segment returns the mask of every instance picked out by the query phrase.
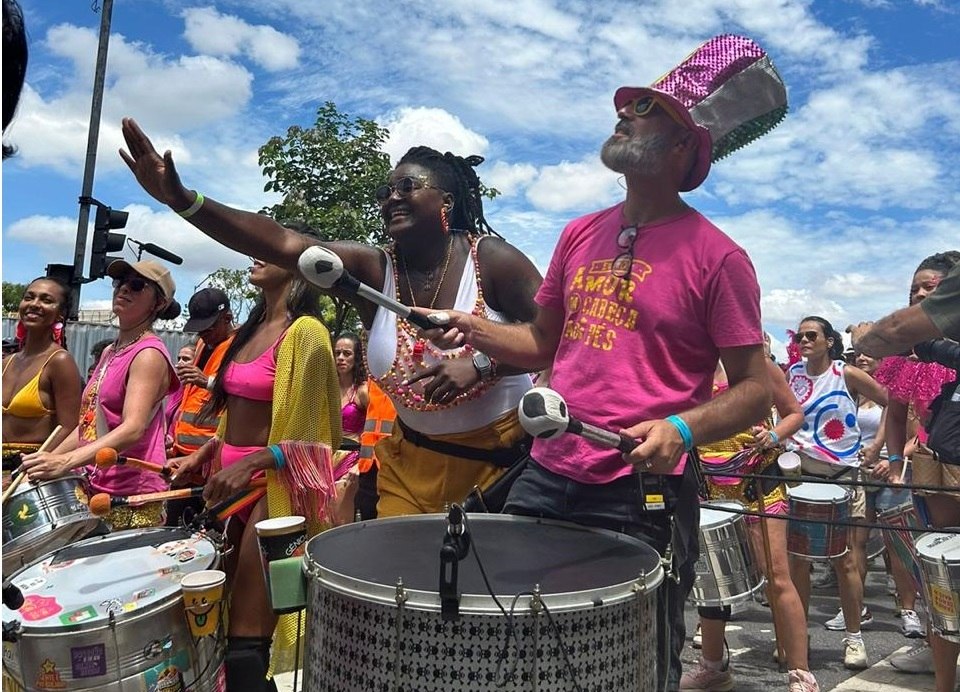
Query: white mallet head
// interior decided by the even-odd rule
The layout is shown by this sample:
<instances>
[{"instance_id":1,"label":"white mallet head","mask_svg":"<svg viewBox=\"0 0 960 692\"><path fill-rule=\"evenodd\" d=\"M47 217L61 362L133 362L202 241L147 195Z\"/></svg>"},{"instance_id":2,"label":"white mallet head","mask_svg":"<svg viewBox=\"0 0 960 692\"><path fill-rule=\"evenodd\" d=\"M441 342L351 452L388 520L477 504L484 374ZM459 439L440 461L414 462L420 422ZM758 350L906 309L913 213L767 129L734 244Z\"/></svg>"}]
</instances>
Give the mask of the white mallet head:
<instances>
[{"instance_id":1,"label":"white mallet head","mask_svg":"<svg viewBox=\"0 0 960 692\"><path fill-rule=\"evenodd\" d=\"M566 403L561 395L554 390L544 387L535 387L524 394L518 408L519 419L524 430L535 437L542 439L548 439L556 437L566 431L569 423L569 416Z\"/></svg>"},{"instance_id":2,"label":"white mallet head","mask_svg":"<svg viewBox=\"0 0 960 692\"><path fill-rule=\"evenodd\" d=\"M343 262L337 254L326 248L314 245L303 251L298 260L298 266L301 273L307 281L320 287L326 289L333 287L341 277L344 271Z\"/></svg>"}]
</instances>

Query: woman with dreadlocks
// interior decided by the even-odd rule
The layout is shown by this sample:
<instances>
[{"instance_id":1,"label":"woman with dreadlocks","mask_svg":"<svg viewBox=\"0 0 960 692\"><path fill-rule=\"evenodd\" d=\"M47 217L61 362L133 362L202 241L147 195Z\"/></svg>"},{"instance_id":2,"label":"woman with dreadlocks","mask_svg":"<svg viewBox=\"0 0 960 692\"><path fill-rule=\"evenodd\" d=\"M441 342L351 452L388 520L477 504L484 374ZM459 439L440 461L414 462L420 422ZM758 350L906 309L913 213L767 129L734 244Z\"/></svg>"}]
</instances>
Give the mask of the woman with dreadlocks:
<instances>
[{"instance_id":1,"label":"woman with dreadlocks","mask_svg":"<svg viewBox=\"0 0 960 692\"><path fill-rule=\"evenodd\" d=\"M523 432L516 415L517 402L531 385L529 376L496 364L480 352L464 347L442 351L420 338L412 324L354 295L334 288L329 293L352 302L368 332L367 370L395 403L398 415L393 434L376 445L380 464L378 517L443 511L447 504L462 501L475 487L486 488L522 455ZM483 161L480 157L465 158L417 146L406 153L375 195L390 242L384 249L348 242L319 243L340 255L345 268L360 281L413 306L466 310L501 321L529 321L535 313L533 297L542 278L527 257L495 234L483 215L481 184L473 168ZM208 235L231 248L295 271L300 254L314 242L287 230L268 217L227 207L183 186L169 151L162 158L136 123L125 118L122 129L129 152L120 153L146 191Z\"/></svg>"}]
</instances>

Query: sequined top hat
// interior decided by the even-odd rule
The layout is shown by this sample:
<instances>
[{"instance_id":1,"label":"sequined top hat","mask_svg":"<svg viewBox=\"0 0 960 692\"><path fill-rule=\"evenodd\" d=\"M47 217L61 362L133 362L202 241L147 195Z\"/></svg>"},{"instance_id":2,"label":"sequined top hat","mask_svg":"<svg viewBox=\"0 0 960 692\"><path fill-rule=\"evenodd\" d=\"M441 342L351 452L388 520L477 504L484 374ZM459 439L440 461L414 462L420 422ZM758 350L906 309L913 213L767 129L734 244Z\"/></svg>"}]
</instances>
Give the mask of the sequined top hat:
<instances>
[{"instance_id":1,"label":"sequined top hat","mask_svg":"<svg viewBox=\"0 0 960 692\"><path fill-rule=\"evenodd\" d=\"M649 95L657 96L674 108L676 113L698 137L699 143L696 161L680 189L684 191L694 190L707 176L712 162L719 160L770 131L785 117L788 107L784 83L764 50L750 38L726 34L709 39L676 67L648 87L622 87L615 93L614 102L617 109L635 99Z\"/></svg>"}]
</instances>

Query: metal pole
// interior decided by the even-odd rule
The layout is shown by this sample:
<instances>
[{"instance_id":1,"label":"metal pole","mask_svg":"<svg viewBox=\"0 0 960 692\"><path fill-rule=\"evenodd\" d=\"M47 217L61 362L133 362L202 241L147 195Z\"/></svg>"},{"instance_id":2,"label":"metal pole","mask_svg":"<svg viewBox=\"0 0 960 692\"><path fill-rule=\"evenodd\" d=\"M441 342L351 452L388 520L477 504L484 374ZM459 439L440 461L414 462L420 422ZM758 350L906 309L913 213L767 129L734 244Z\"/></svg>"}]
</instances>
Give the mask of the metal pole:
<instances>
[{"instance_id":1,"label":"metal pole","mask_svg":"<svg viewBox=\"0 0 960 692\"><path fill-rule=\"evenodd\" d=\"M102 0L101 19L98 50L93 89L85 165L82 184L80 208L73 266L74 270L73 302L70 317L75 320L78 313L81 284L85 282L83 278L84 263L90 208L89 199L92 195L96 161L107 59L112 13L113 0Z\"/></svg>"}]
</instances>

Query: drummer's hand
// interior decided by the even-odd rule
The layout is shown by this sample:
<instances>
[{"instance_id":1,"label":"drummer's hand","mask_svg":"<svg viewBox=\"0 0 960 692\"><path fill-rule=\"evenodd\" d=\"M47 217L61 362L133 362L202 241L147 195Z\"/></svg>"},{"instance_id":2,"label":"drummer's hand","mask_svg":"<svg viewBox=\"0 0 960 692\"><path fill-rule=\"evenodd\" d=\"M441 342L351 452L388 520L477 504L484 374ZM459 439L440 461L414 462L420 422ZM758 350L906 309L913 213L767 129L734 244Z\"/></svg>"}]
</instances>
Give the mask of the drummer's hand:
<instances>
[{"instance_id":1,"label":"drummer's hand","mask_svg":"<svg viewBox=\"0 0 960 692\"><path fill-rule=\"evenodd\" d=\"M171 469L171 486L189 484L188 476L202 476L204 466L212 460L218 445L218 438L211 438L196 451L185 456L172 458L167 461L167 467Z\"/></svg>"},{"instance_id":2,"label":"drummer's hand","mask_svg":"<svg viewBox=\"0 0 960 692\"><path fill-rule=\"evenodd\" d=\"M428 380L424 386L424 396L427 402L438 404L444 404L450 402L459 394L469 389L480 380L480 375L471 359L466 358L444 359L435 365L424 368L404 382L405 386L421 380Z\"/></svg>"},{"instance_id":3,"label":"drummer's hand","mask_svg":"<svg viewBox=\"0 0 960 692\"><path fill-rule=\"evenodd\" d=\"M63 476L72 470L75 465L72 453L59 454L50 452L37 452L22 456L21 470L27 474L27 479L33 481L54 479Z\"/></svg>"},{"instance_id":4,"label":"drummer's hand","mask_svg":"<svg viewBox=\"0 0 960 692\"><path fill-rule=\"evenodd\" d=\"M268 450L259 450L247 455L228 467L218 472L209 478L206 484L203 497L208 506L222 502L248 488L252 477L254 473L274 465L273 455Z\"/></svg>"},{"instance_id":5,"label":"drummer's hand","mask_svg":"<svg viewBox=\"0 0 960 692\"><path fill-rule=\"evenodd\" d=\"M621 431L626 436L640 441L639 446L629 453L623 455L624 460L634 465L637 471L664 474L672 472L684 451L684 445L679 432L673 424L665 420L646 421Z\"/></svg>"},{"instance_id":6,"label":"drummer's hand","mask_svg":"<svg viewBox=\"0 0 960 692\"><path fill-rule=\"evenodd\" d=\"M755 426L751 428L751 432L753 435L753 446L757 449L766 449L776 447L778 443L775 443L770 429L762 426Z\"/></svg>"},{"instance_id":7,"label":"drummer's hand","mask_svg":"<svg viewBox=\"0 0 960 692\"><path fill-rule=\"evenodd\" d=\"M129 152L121 149L119 153L145 191L157 200L177 210L188 209L193 203L196 195L183 187L173 161L172 154L168 149L161 158L151 141L132 118L123 118L121 130Z\"/></svg>"},{"instance_id":8,"label":"drummer's hand","mask_svg":"<svg viewBox=\"0 0 960 692\"><path fill-rule=\"evenodd\" d=\"M446 323L434 329L418 330L419 337L430 341L441 350L448 350L457 348L469 342L472 330L474 316L468 313L452 310L432 310L424 308L410 308L414 311L426 316L433 315L445 317Z\"/></svg>"},{"instance_id":9,"label":"drummer's hand","mask_svg":"<svg viewBox=\"0 0 960 692\"><path fill-rule=\"evenodd\" d=\"M871 470L871 475L874 479L887 482L891 481L890 466L889 461L885 460L881 460L874 463Z\"/></svg>"}]
</instances>

